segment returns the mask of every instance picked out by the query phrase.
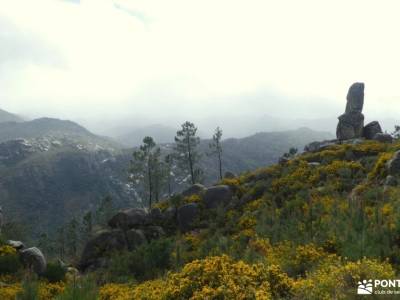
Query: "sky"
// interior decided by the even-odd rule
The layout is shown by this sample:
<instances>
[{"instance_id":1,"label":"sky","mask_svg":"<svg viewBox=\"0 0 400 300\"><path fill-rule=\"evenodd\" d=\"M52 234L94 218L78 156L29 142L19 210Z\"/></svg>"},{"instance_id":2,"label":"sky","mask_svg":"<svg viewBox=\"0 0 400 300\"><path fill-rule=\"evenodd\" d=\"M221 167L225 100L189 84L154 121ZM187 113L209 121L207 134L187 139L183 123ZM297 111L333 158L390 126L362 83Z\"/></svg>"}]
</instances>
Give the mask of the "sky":
<instances>
[{"instance_id":1,"label":"sky","mask_svg":"<svg viewBox=\"0 0 400 300\"><path fill-rule=\"evenodd\" d=\"M334 119L344 111L348 87L354 82L361 81L366 83L364 114L369 118L397 118L400 105L399 79L400 65L400 40L398 36L400 3L396 0L369 1L347 0L200 0L3 0L0 9L0 108L31 118L45 116L76 120L100 132L112 127L181 123L187 119L201 122L230 124L244 120L271 116L285 119L320 118Z\"/></svg>"}]
</instances>

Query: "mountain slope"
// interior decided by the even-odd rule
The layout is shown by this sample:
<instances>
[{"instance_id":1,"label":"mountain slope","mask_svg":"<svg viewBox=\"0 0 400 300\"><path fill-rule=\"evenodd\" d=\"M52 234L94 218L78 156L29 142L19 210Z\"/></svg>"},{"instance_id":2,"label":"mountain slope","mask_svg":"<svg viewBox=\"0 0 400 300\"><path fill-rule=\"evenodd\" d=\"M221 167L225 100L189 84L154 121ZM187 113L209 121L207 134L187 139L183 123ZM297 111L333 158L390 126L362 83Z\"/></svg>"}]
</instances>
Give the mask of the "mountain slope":
<instances>
[{"instance_id":1,"label":"mountain slope","mask_svg":"<svg viewBox=\"0 0 400 300\"><path fill-rule=\"evenodd\" d=\"M253 170L261 166L267 166L276 163L280 157L292 147L297 148L300 152L305 145L313 141L320 140L332 139L333 137L330 133L311 130L307 128L302 128L295 130L284 131L278 132L261 132L251 136L239 139L227 139L222 142L223 152L223 163L224 171L230 171L238 174L247 171ZM209 150L208 145L210 141L204 140L201 145L201 151L203 155L201 164L203 168L207 170L207 175L206 182L209 183L215 182L218 178L217 168L215 167L217 162L215 158L205 155Z\"/></svg>"},{"instance_id":2,"label":"mountain slope","mask_svg":"<svg viewBox=\"0 0 400 300\"><path fill-rule=\"evenodd\" d=\"M60 138L67 138L86 143L99 143L103 145L111 145L110 140L96 136L83 127L76 123L66 120L62 120L51 118L41 118L30 121L17 123L13 122L9 122L3 123L0 127L0 142L16 139L21 139L38 138L46 136L50 136ZM117 145L115 142L113 146Z\"/></svg>"},{"instance_id":3,"label":"mountain slope","mask_svg":"<svg viewBox=\"0 0 400 300\"><path fill-rule=\"evenodd\" d=\"M23 120L22 118L16 115L10 113L1 109L0 110L0 123L9 122L22 122Z\"/></svg>"},{"instance_id":4,"label":"mountain slope","mask_svg":"<svg viewBox=\"0 0 400 300\"><path fill-rule=\"evenodd\" d=\"M128 180L127 171L133 149L121 150L108 140L95 135L73 122L54 119L40 119L19 124L6 123L0 130L0 146L0 204L7 213L8 218L20 221L35 220L34 233L52 231L73 217L78 217L86 211L95 209L101 199L108 195L112 196L117 207L141 205L135 196L135 192ZM260 165L269 165L277 161L280 156L291 147L301 147L308 142L329 137L329 135L304 129L294 131L271 133L260 133L244 139L230 139L223 142L224 152L224 169L238 173L252 169ZM203 141L200 150L203 154L202 166L205 171L207 185L215 182L218 177L215 159L206 155L208 148L208 141ZM186 188L187 183L176 184L176 191ZM172 145L162 145L166 151L171 151Z\"/></svg>"},{"instance_id":5,"label":"mountain slope","mask_svg":"<svg viewBox=\"0 0 400 300\"><path fill-rule=\"evenodd\" d=\"M192 196L176 196L160 204L161 217L149 220L165 229L168 234L138 245L129 252L118 252L115 245L112 251L96 252L115 263L99 269L96 273L113 280L134 277L141 285L107 284L100 289L104 294L123 293L134 299L145 295L146 299L327 299L357 299L357 287L363 278L395 279L400 263L398 258L400 223L399 201L400 187L400 143L388 144L368 141L361 143L334 145L317 152L304 153L287 162L256 170L232 179L225 179L215 187L202 192L192 190ZM108 223L113 229L107 232L112 235L118 233L120 212ZM147 230L145 226L140 229L132 221L131 230ZM177 208L177 216L169 214Z\"/></svg>"}]
</instances>

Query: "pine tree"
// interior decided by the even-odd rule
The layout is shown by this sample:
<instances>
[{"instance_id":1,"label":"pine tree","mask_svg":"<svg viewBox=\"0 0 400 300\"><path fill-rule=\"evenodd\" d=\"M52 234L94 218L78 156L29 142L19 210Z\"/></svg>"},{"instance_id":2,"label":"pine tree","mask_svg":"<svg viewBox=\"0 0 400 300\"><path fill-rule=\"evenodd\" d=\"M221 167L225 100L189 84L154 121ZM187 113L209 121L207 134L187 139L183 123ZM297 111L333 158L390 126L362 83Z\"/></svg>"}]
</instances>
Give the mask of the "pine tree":
<instances>
[{"instance_id":1,"label":"pine tree","mask_svg":"<svg viewBox=\"0 0 400 300\"><path fill-rule=\"evenodd\" d=\"M171 154L167 154L164 158L165 171L167 184L168 192L168 196L171 197L172 195L172 183L173 175L172 171L173 165L173 155Z\"/></svg>"},{"instance_id":2,"label":"pine tree","mask_svg":"<svg viewBox=\"0 0 400 300\"><path fill-rule=\"evenodd\" d=\"M181 125L181 130L177 131L177 134L175 138L176 147L175 148L175 156L179 167L182 171L190 176L191 182L193 184L201 181L202 170L197 166L200 156L196 149L200 142L200 138L196 136L197 129L193 123L187 121Z\"/></svg>"},{"instance_id":3,"label":"pine tree","mask_svg":"<svg viewBox=\"0 0 400 300\"><path fill-rule=\"evenodd\" d=\"M81 223L81 240L84 245L87 242L91 236L93 228L93 221L92 212L90 211L83 216Z\"/></svg>"},{"instance_id":4,"label":"pine tree","mask_svg":"<svg viewBox=\"0 0 400 300\"><path fill-rule=\"evenodd\" d=\"M209 146L211 150L211 155L216 155L218 160L218 165L219 177L221 181L223 179L222 170L222 148L221 141L223 132L222 131L220 128L221 127L217 127L213 136L212 141L209 145Z\"/></svg>"},{"instance_id":5,"label":"pine tree","mask_svg":"<svg viewBox=\"0 0 400 300\"><path fill-rule=\"evenodd\" d=\"M79 231L79 225L78 221L74 218L72 218L72 219L67 225L65 235L66 233L66 238L68 253L72 258L76 258L78 252L79 242L79 234L78 229Z\"/></svg>"},{"instance_id":6,"label":"pine tree","mask_svg":"<svg viewBox=\"0 0 400 300\"><path fill-rule=\"evenodd\" d=\"M111 196L106 196L106 197L102 199L98 207L95 212L95 223L99 225L106 225L107 223L115 213L115 209L113 204L113 200Z\"/></svg>"},{"instance_id":7,"label":"pine tree","mask_svg":"<svg viewBox=\"0 0 400 300\"><path fill-rule=\"evenodd\" d=\"M152 137L145 137L142 144L138 150L133 153L133 160L131 161L130 176L131 181L138 187L143 189L142 195L148 198L149 208L151 208L153 200L158 201L162 185L164 171L162 171L161 151L154 141Z\"/></svg>"}]
</instances>

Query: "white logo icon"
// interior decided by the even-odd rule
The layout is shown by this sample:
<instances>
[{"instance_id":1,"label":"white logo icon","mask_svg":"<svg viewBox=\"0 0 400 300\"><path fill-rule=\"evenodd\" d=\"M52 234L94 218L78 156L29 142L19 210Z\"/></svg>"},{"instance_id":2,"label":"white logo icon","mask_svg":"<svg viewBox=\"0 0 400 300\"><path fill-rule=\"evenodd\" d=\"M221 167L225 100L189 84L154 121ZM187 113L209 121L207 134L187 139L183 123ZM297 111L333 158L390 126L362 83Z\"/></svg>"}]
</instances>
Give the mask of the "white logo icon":
<instances>
[{"instance_id":1,"label":"white logo icon","mask_svg":"<svg viewBox=\"0 0 400 300\"><path fill-rule=\"evenodd\" d=\"M369 295L373 293L373 285L372 280L363 280L358 282L357 294L362 295Z\"/></svg>"}]
</instances>

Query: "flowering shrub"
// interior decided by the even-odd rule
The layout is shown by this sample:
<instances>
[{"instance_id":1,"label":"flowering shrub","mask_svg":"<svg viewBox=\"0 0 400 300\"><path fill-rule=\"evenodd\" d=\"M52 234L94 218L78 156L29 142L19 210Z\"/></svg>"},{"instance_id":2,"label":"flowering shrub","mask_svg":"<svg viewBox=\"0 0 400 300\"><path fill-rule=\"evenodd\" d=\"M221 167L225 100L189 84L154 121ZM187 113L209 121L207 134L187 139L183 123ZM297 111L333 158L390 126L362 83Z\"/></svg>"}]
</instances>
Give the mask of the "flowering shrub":
<instances>
[{"instance_id":1,"label":"flowering shrub","mask_svg":"<svg viewBox=\"0 0 400 300\"><path fill-rule=\"evenodd\" d=\"M62 294L65 288L65 284L61 282L55 283L49 283L41 282L39 285L38 293L39 295L39 299L42 300L50 300L54 299L58 295Z\"/></svg>"},{"instance_id":2,"label":"flowering shrub","mask_svg":"<svg viewBox=\"0 0 400 300\"><path fill-rule=\"evenodd\" d=\"M192 195L188 197L187 196L184 200L184 203L188 204L189 203L199 203L201 201L201 197L199 195L193 194L195 195Z\"/></svg>"},{"instance_id":3,"label":"flowering shrub","mask_svg":"<svg viewBox=\"0 0 400 300\"><path fill-rule=\"evenodd\" d=\"M22 290L22 288L20 283L16 283L16 284L1 286L0 289L0 299L5 300L15 300L18 293L19 294Z\"/></svg>"},{"instance_id":4,"label":"flowering shrub","mask_svg":"<svg viewBox=\"0 0 400 300\"><path fill-rule=\"evenodd\" d=\"M371 278L388 279L395 278L395 274L393 269L389 263L385 262L378 262L377 260L365 259L354 262L340 262L334 263L330 262L322 265L319 269L312 273L308 274L307 278L300 279L294 283L293 289L296 299L312 300L337 299L347 299L354 298L358 281Z\"/></svg>"},{"instance_id":5,"label":"flowering shrub","mask_svg":"<svg viewBox=\"0 0 400 300\"><path fill-rule=\"evenodd\" d=\"M382 153L377 160L373 168L369 174L368 175L368 179L374 179L378 177L382 177L385 171L385 166L387 162L388 161L392 158L393 154L391 153Z\"/></svg>"},{"instance_id":6,"label":"flowering shrub","mask_svg":"<svg viewBox=\"0 0 400 300\"><path fill-rule=\"evenodd\" d=\"M248 265L242 261L236 262L225 255L218 257L211 257L201 260L196 260L186 265L181 272L168 274L165 280L158 280L144 283L136 287L133 292L134 297L131 299L190 299L194 300L213 299L271 299L271 293L268 281L268 270L262 265ZM270 273L275 273L272 269Z\"/></svg>"},{"instance_id":7,"label":"flowering shrub","mask_svg":"<svg viewBox=\"0 0 400 300\"><path fill-rule=\"evenodd\" d=\"M124 300L137 299L141 299L139 298L133 297L133 287L128 285L120 284L107 284L100 288L99 294L99 298L102 300Z\"/></svg>"},{"instance_id":8,"label":"flowering shrub","mask_svg":"<svg viewBox=\"0 0 400 300\"><path fill-rule=\"evenodd\" d=\"M16 251L13 247L6 245L0 247L0 275L7 274L11 274L15 273L22 267Z\"/></svg>"}]
</instances>

